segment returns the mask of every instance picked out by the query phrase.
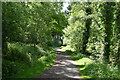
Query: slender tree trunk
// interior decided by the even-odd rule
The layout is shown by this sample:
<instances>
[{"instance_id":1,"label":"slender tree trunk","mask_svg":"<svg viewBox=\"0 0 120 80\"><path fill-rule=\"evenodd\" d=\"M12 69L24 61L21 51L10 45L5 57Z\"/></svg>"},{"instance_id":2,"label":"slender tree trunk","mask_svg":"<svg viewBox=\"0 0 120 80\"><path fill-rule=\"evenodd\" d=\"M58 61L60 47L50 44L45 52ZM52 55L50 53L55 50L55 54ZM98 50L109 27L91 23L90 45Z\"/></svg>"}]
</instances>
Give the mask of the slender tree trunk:
<instances>
[{"instance_id":1,"label":"slender tree trunk","mask_svg":"<svg viewBox=\"0 0 120 80\"><path fill-rule=\"evenodd\" d=\"M113 34L112 25L113 16L113 12L112 9L113 11L112 7L112 3L110 2L106 2L104 5L104 10L103 17L105 18L103 18L105 30L105 41L104 54L103 53L104 59L105 61L109 62L110 48L111 42L112 32Z\"/></svg>"},{"instance_id":2,"label":"slender tree trunk","mask_svg":"<svg viewBox=\"0 0 120 80\"><path fill-rule=\"evenodd\" d=\"M83 34L83 47L82 45L83 54L86 53L86 49L88 41L90 35L90 31L91 19L87 19L86 22L86 26L85 24L86 28L86 29L84 33Z\"/></svg>"},{"instance_id":3,"label":"slender tree trunk","mask_svg":"<svg viewBox=\"0 0 120 80\"><path fill-rule=\"evenodd\" d=\"M90 34L90 28L92 21L92 19L90 18L88 18L85 23L85 27L86 29L83 34L83 38L82 49L82 53L85 54L86 53L86 49L88 41ZM88 15L92 14L91 8L89 7L87 7L86 10L87 16L90 16Z\"/></svg>"}]
</instances>

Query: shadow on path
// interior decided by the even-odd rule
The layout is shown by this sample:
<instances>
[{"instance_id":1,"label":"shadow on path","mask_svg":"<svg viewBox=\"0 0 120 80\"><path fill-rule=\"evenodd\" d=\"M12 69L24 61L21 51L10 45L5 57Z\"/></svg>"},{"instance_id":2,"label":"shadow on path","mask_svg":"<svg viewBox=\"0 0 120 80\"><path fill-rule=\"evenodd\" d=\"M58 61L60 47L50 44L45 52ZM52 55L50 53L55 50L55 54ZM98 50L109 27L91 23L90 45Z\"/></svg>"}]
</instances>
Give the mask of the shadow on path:
<instances>
[{"instance_id":1,"label":"shadow on path","mask_svg":"<svg viewBox=\"0 0 120 80\"><path fill-rule=\"evenodd\" d=\"M54 64L51 68L44 72L45 73L37 78L61 78L63 78L59 80L67 80L65 79L69 78L69 80L73 79L77 80L75 79L80 79L80 74L78 69L75 63L70 57L70 56L66 54L58 48L56 49L55 49L57 53L57 59ZM57 80L59 79L55 79Z\"/></svg>"}]
</instances>

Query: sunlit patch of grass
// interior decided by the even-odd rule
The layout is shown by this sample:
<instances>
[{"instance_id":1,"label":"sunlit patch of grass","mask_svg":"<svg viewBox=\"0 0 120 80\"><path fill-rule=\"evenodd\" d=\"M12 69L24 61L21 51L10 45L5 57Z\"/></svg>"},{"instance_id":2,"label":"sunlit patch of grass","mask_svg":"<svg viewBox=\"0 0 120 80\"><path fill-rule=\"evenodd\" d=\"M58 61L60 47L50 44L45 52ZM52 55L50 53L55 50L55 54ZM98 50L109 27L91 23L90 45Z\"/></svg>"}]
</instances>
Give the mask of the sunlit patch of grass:
<instances>
[{"instance_id":1,"label":"sunlit patch of grass","mask_svg":"<svg viewBox=\"0 0 120 80\"><path fill-rule=\"evenodd\" d=\"M79 67L79 70L81 71L85 69L85 65L84 67L80 67L82 68Z\"/></svg>"},{"instance_id":2,"label":"sunlit patch of grass","mask_svg":"<svg viewBox=\"0 0 120 80\"><path fill-rule=\"evenodd\" d=\"M46 56L41 56L43 57L38 58L38 61L44 61L46 58Z\"/></svg>"},{"instance_id":3,"label":"sunlit patch of grass","mask_svg":"<svg viewBox=\"0 0 120 80\"><path fill-rule=\"evenodd\" d=\"M81 79L88 79L92 77L89 76L80 76Z\"/></svg>"},{"instance_id":4,"label":"sunlit patch of grass","mask_svg":"<svg viewBox=\"0 0 120 80\"><path fill-rule=\"evenodd\" d=\"M74 61L78 63L78 65L85 65L93 63L94 61L88 58L84 58Z\"/></svg>"},{"instance_id":5,"label":"sunlit patch of grass","mask_svg":"<svg viewBox=\"0 0 120 80\"><path fill-rule=\"evenodd\" d=\"M68 50L75 51L74 49L69 46L61 46L61 50L64 51Z\"/></svg>"}]
</instances>

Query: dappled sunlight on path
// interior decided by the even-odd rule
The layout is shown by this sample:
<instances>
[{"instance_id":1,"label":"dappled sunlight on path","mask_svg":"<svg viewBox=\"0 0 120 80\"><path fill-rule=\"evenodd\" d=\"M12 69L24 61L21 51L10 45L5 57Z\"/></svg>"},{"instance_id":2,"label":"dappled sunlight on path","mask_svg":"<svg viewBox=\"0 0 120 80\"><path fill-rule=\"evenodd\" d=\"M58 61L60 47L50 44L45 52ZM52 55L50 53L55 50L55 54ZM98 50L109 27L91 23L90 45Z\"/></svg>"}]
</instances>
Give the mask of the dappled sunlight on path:
<instances>
[{"instance_id":1,"label":"dappled sunlight on path","mask_svg":"<svg viewBox=\"0 0 120 80\"><path fill-rule=\"evenodd\" d=\"M41 76L38 78L69 78L80 79L80 75L79 70L78 70L75 62L71 59L69 55L66 54L58 48L54 49L57 51L57 59L52 67L49 69Z\"/></svg>"}]
</instances>

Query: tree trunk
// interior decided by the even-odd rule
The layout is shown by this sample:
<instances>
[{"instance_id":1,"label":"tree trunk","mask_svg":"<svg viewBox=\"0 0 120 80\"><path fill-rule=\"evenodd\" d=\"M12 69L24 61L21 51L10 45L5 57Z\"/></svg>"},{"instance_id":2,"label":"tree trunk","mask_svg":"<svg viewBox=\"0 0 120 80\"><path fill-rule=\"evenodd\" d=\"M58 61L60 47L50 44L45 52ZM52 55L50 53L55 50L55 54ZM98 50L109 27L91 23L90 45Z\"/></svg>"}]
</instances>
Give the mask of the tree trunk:
<instances>
[{"instance_id":1,"label":"tree trunk","mask_svg":"<svg viewBox=\"0 0 120 80\"><path fill-rule=\"evenodd\" d=\"M106 2L104 5L104 10L103 17L105 18L103 18L105 30L105 41L104 39L105 43L104 52L103 57L104 55L104 60L107 62L109 62L110 48L111 43L111 39L113 31L112 27L113 13L112 9L113 11L112 7L112 3L110 2Z\"/></svg>"},{"instance_id":2,"label":"tree trunk","mask_svg":"<svg viewBox=\"0 0 120 80\"><path fill-rule=\"evenodd\" d=\"M88 18L85 23L85 27L86 29L83 34L83 38L82 49L82 53L85 54L86 53L86 49L88 41L90 34L90 28L92 21L92 19L90 18ZM87 7L86 10L87 16L90 16L88 15L92 14L91 8L89 7Z\"/></svg>"}]
</instances>

